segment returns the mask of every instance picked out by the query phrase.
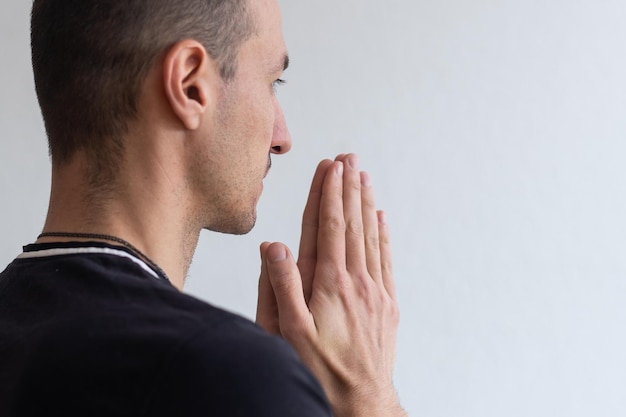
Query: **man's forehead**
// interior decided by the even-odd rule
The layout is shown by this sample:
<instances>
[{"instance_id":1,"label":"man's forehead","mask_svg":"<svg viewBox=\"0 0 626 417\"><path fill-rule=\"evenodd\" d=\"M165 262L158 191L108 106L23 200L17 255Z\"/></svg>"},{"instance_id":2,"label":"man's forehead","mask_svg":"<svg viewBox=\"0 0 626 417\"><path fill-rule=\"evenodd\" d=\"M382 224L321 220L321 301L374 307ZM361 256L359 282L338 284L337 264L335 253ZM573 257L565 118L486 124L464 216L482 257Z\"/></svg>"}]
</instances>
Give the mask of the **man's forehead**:
<instances>
[{"instance_id":1,"label":"man's forehead","mask_svg":"<svg viewBox=\"0 0 626 417\"><path fill-rule=\"evenodd\" d=\"M245 42L240 51L249 56L256 56L264 61L265 70L274 74L283 72L289 65L289 58L283 36L282 29L282 18L279 6L277 0L249 0L251 11L254 17L256 29L252 38Z\"/></svg>"},{"instance_id":2,"label":"man's forehead","mask_svg":"<svg viewBox=\"0 0 626 417\"><path fill-rule=\"evenodd\" d=\"M279 4L276 0L248 0L251 4L250 10L254 19L257 31L261 33L264 32L282 32L282 15Z\"/></svg>"}]
</instances>

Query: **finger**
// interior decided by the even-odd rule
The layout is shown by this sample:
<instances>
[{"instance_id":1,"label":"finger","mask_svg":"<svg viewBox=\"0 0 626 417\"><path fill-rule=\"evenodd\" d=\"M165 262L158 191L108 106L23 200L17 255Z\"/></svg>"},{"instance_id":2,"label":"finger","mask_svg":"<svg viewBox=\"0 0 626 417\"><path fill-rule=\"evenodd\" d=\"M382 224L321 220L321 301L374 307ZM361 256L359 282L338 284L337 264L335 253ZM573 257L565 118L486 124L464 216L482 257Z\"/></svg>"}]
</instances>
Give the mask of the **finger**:
<instances>
[{"instance_id":1,"label":"finger","mask_svg":"<svg viewBox=\"0 0 626 417\"><path fill-rule=\"evenodd\" d=\"M273 243L266 249L266 259L268 275L278 307L279 324L282 335L294 344L302 342L301 338L312 335L315 328L312 317L304 298L301 277L297 266L286 246L280 243Z\"/></svg>"},{"instance_id":2,"label":"finger","mask_svg":"<svg viewBox=\"0 0 626 417\"><path fill-rule=\"evenodd\" d=\"M322 264L326 271L324 272L334 272L346 270L345 233L346 228L343 207L343 186L344 164L341 162L334 162L328 169L324 182L320 203L318 240L317 244L318 260L318 269Z\"/></svg>"},{"instance_id":3,"label":"finger","mask_svg":"<svg viewBox=\"0 0 626 417\"><path fill-rule=\"evenodd\" d=\"M363 217L361 203L361 178L358 157L353 154L349 154L344 161L345 170L343 180L343 208L346 225L346 263L348 271L355 272L362 272L366 266Z\"/></svg>"},{"instance_id":4,"label":"finger","mask_svg":"<svg viewBox=\"0 0 626 417\"><path fill-rule=\"evenodd\" d=\"M261 270L258 287L258 297L256 317L256 323L271 334L280 335L280 330L278 316L278 307L274 292L270 282L267 266L266 257L266 253L270 243L265 242L260 245L261 259Z\"/></svg>"},{"instance_id":5,"label":"finger","mask_svg":"<svg viewBox=\"0 0 626 417\"><path fill-rule=\"evenodd\" d=\"M389 227L387 221L386 215L383 211L379 211L378 216L379 232L380 248L381 264L383 283L385 288L392 299L396 300L395 285L393 275L392 257L391 250Z\"/></svg>"},{"instance_id":6,"label":"finger","mask_svg":"<svg viewBox=\"0 0 626 417\"><path fill-rule=\"evenodd\" d=\"M376 210L374 192L369 175L365 172L361 172L361 201L364 230L365 253L368 272L375 281L382 284L382 272L380 250L380 246L378 216Z\"/></svg>"},{"instance_id":7,"label":"finger","mask_svg":"<svg viewBox=\"0 0 626 417\"><path fill-rule=\"evenodd\" d=\"M308 198L304 211L302 225L302 232L299 249L298 260L298 266L302 276L303 286L306 302L310 299L312 288L312 282L315 271L315 266L317 262L317 245L319 225L319 210L324 180L329 167L333 162L329 160L324 160L319 163L313 178Z\"/></svg>"}]
</instances>

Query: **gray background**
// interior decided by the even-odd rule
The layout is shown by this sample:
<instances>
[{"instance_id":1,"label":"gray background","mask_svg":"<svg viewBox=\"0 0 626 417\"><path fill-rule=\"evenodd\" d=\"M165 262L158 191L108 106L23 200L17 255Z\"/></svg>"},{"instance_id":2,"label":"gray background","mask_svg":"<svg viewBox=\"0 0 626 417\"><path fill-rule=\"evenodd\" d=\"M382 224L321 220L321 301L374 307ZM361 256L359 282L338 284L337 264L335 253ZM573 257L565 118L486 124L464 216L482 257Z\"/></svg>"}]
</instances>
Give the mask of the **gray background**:
<instances>
[{"instance_id":1,"label":"gray background","mask_svg":"<svg viewBox=\"0 0 626 417\"><path fill-rule=\"evenodd\" d=\"M294 140L293 152L276 160L259 207L259 221L255 230L244 238L203 233L186 291L226 308L253 318L259 265L258 244L264 240L281 240L297 250L300 215L317 160L350 150L361 154L362 166L372 174L381 208L387 209L393 232L396 276L402 314L395 381L405 407L414 416L546 416L626 416L626 280L626 168L623 162L626 151L626 80L626 3L622 0L521 1L489 0L283 1L285 33L293 63L280 94ZM2 196L0 263L8 263L41 229L47 204L49 172L44 133L33 90L28 43L29 1L5 2L0 19L1 80L0 111L0 191Z\"/></svg>"}]
</instances>

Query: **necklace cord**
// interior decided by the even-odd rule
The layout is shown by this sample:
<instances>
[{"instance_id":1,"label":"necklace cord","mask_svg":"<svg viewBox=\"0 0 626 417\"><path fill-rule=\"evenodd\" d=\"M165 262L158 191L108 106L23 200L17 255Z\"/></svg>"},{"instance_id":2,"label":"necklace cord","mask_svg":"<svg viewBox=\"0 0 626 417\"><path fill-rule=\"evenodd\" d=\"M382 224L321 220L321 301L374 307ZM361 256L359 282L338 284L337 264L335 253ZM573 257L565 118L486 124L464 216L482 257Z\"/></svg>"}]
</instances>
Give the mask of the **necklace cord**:
<instances>
[{"instance_id":1,"label":"necklace cord","mask_svg":"<svg viewBox=\"0 0 626 417\"><path fill-rule=\"evenodd\" d=\"M169 282L169 278L165 272L151 259L136 247L129 242L116 236L104 234L86 233L55 232L54 232L44 232L39 235L37 239L48 237L75 238L93 239L106 240L118 243L124 246L149 265L156 272Z\"/></svg>"}]
</instances>

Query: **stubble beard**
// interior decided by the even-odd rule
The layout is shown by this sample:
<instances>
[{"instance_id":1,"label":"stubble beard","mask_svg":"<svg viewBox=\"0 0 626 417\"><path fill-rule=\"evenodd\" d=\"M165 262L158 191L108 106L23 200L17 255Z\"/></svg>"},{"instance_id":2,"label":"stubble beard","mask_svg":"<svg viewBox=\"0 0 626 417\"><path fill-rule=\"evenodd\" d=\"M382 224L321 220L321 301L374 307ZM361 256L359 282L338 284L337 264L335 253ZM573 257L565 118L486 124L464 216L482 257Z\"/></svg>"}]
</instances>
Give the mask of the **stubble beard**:
<instances>
[{"instance_id":1,"label":"stubble beard","mask_svg":"<svg viewBox=\"0 0 626 417\"><path fill-rule=\"evenodd\" d=\"M251 207L249 210L242 212L238 212L232 208L224 207L217 209L219 213L223 214L220 221L213 225L205 227L206 229L221 233L236 235L244 235L250 232L256 224L257 218L257 209L258 199L253 202ZM267 165L263 177L267 176L271 168L272 164L271 154L268 152Z\"/></svg>"},{"instance_id":2,"label":"stubble beard","mask_svg":"<svg viewBox=\"0 0 626 417\"><path fill-rule=\"evenodd\" d=\"M205 225L201 228L216 232L235 235L244 235L248 233L254 228L257 218L257 206L260 195L255 196L254 201L250 201L248 196L239 193L253 189L255 185L246 180L257 182L267 176L272 166L271 152L268 152L267 165L260 179L258 173L247 178L240 178L244 181L235 181L231 184L221 184L214 182L215 178L203 176L200 180L210 187L204 189L223 190L222 194L214 197L211 201L205 201L206 205L202 213L197 213L205 220L198 219ZM232 121L234 114L230 111L236 103L232 98L231 92L227 86L224 91L224 99L220 104L217 116L221 132L231 132L228 127L232 126ZM207 207L213 208L207 211ZM207 219L207 215L213 218Z\"/></svg>"}]
</instances>

